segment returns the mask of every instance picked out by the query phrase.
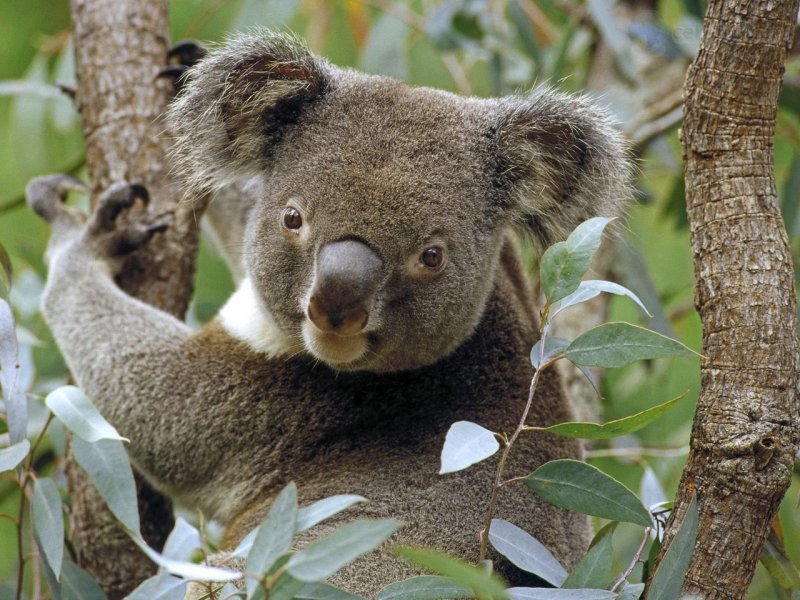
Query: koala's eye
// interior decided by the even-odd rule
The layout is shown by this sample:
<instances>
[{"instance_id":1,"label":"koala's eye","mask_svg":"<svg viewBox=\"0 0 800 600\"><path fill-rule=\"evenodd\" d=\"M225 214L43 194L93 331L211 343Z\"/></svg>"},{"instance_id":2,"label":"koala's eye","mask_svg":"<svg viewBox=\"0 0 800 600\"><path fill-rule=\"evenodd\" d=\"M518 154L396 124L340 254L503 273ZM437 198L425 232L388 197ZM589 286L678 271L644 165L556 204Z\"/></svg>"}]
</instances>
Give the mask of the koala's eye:
<instances>
[{"instance_id":1,"label":"koala's eye","mask_svg":"<svg viewBox=\"0 0 800 600\"><path fill-rule=\"evenodd\" d=\"M285 228L289 230L297 230L302 226L303 222L301 214L294 208L288 207L283 210L282 222Z\"/></svg>"},{"instance_id":2,"label":"koala's eye","mask_svg":"<svg viewBox=\"0 0 800 600\"><path fill-rule=\"evenodd\" d=\"M424 250L420 256L420 263L430 269L439 269L443 266L445 257L445 252L443 248L439 246L431 246Z\"/></svg>"}]
</instances>

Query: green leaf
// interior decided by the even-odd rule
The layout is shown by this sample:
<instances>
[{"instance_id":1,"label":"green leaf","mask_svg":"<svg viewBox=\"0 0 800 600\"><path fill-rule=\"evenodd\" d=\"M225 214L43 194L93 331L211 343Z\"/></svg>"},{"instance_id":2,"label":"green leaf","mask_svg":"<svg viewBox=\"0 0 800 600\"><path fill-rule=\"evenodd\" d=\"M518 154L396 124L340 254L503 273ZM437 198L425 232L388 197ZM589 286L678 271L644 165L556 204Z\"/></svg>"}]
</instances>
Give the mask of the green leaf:
<instances>
[{"instance_id":1,"label":"green leaf","mask_svg":"<svg viewBox=\"0 0 800 600\"><path fill-rule=\"evenodd\" d=\"M242 573L237 571L177 560L169 559L147 545L140 533L127 530L128 534L136 545L157 565L169 573L178 576L189 579L213 582L224 582L236 580L242 577Z\"/></svg>"},{"instance_id":2,"label":"green leaf","mask_svg":"<svg viewBox=\"0 0 800 600\"><path fill-rule=\"evenodd\" d=\"M613 322L604 324L589 330L574 340L566 350L565 355L569 360L579 365L605 367L621 367L637 360L667 357L690 357L699 355L681 343L677 341L650 330L624 322Z\"/></svg>"},{"instance_id":3,"label":"green leaf","mask_svg":"<svg viewBox=\"0 0 800 600\"><path fill-rule=\"evenodd\" d=\"M526 478L524 482L546 501L556 506L586 514L619 521L634 523L648 528L651 524L650 513L633 493L621 483L591 465L576 460L562 459L548 462L541 466Z\"/></svg>"},{"instance_id":4,"label":"green leaf","mask_svg":"<svg viewBox=\"0 0 800 600\"><path fill-rule=\"evenodd\" d=\"M323 582L313 582L311 583L304 583L300 589L293 596L294 600L364 600L361 597L350 593Z\"/></svg>"},{"instance_id":5,"label":"green leaf","mask_svg":"<svg viewBox=\"0 0 800 600\"><path fill-rule=\"evenodd\" d=\"M639 489L639 495L643 503L652 513L655 508L668 501L666 495L654 472L650 467L645 465L644 472Z\"/></svg>"},{"instance_id":6,"label":"green leaf","mask_svg":"<svg viewBox=\"0 0 800 600\"><path fill-rule=\"evenodd\" d=\"M456 599L474 598L474 594L471 588L457 583L451 578L439 576L419 576L390 584L378 592L375 600L423 600Z\"/></svg>"},{"instance_id":7,"label":"green leaf","mask_svg":"<svg viewBox=\"0 0 800 600\"><path fill-rule=\"evenodd\" d=\"M164 572L159 573L141 583L130 595L126 596L125 600L183 600L187 584L186 580L175 577Z\"/></svg>"},{"instance_id":8,"label":"green leaf","mask_svg":"<svg viewBox=\"0 0 800 600\"><path fill-rule=\"evenodd\" d=\"M551 359L563 353L569 345L570 341L559 337L551 336L547 336L545 340L543 356L541 353L541 339L534 345L531 351L530 358L532 364L535 369L539 369L541 364L545 364Z\"/></svg>"},{"instance_id":9,"label":"green leaf","mask_svg":"<svg viewBox=\"0 0 800 600\"><path fill-rule=\"evenodd\" d=\"M644 583L638 583L634 584L626 583L622 589L618 592L617 600L639 600L640 597L644 589L645 585Z\"/></svg>"},{"instance_id":10,"label":"green leaf","mask_svg":"<svg viewBox=\"0 0 800 600\"><path fill-rule=\"evenodd\" d=\"M33 515L33 526L37 542L56 578L60 578L63 557L64 539L64 524L61 498L57 488L52 479L44 477L36 480L34 488L32 507Z\"/></svg>"},{"instance_id":11,"label":"green leaf","mask_svg":"<svg viewBox=\"0 0 800 600\"><path fill-rule=\"evenodd\" d=\"M91 444L77 436L72 438L72 451L77 462L83 468L111 511L124 526L133 532L138 532L140 525L134 480L127 455L120 441L111 439L101 440Z\"/></svg>"},{"instance_id":12,"label":"green leaf","mask_svg":"<svg viewBox=\"0 0 800 600\"><path fill-rule=\"evenodd\" d=\"M19 348L16 333L14 316L10 306L4 299L0 298L0 385L4 394L6 418L11 443L16 444L23 441L26 437L28 417L26 389L17 381L20 371Z\"/></svg>"},{"instance_id":13,"label":"green leaf","mask_svg":"<svg viewBox=\"0 0 800 600\"><path fill-rule=\"evenodd\" d=\"M508 595L511 600L613 600L618 596L611 591L599 589L567 589L533 588L518 587L507 589Z\"/></svg>"},{"instance_id":14,"label":"green leaf","mask_svg":"<svg viewBox=\"0 0 800 600\"><path fill-rule=\"evenodd\" d=\"M74 386L67 385L58 388L49 393L45 399L45 404L64 425L77 436L85 441L90 443L102 440L111 440L130 441L119 435L115 428L102 417L99 412L83 391Z\"/></svg>"},{"instance_id":15,"label":"green leaf","mask_svg":"<svg viewBox=\"0 0 800 600\"><path fill-rule=\"evenodd\" d=\"M612 539L614 526L603 530L601 535L564 581L561 587L571 589L589 588L604 589L608 586L611 574L612 562Z\"/></svg>"},{"instance_id":16,"label":"green leaf","mask_svg":"<svg viewBox=\"0 0 800 600\"><path fill-rule=\"evenodd\" d=\"M604 292L627 297L633 300L642 310L647 316L652 318L652 316L645 306L635 293L623 286L612 282L601 280L586 280L581 281L577 289L572 293L560 301L558 308L550 317L551 321L558 314L565 309L571 306L590 300Z\"/></svg>"},{"instance_id":17,"label":"green leaf","mask_svg":"<svg viewBox=\"0 0 800 600\"><path fill-rule=\"evenodd\" d=\"M496 600L504 600L508 599L503 583L495 576L488 573L480 567L474 566L437 551L407 547L397 547L394 551L398 556L422 568L450 578L471 589L477 598L482 599L492 598Z\"/></svg>"},{"instance_id":18,"label":"green leaf","mask_svg":"<svg viewBox=\"0 0 800 600\"><path fill-rule=\"evenodd\" d=\"M7 300L10 292L13 273L12 263L4 246L0 242L0 299Z\"/></svg>"},{"instance_id":19,"label":"green leaf","mask_svg":"<svg viewBox=\"0 0 800 600\"><path fill-rule=\"evenodd\" d=\"M372 26L360 54L359 69L371 73L385 75L402 80L407 79L408 72L406 59L407 45L410 29L408 25L394 15L387 12L377 17Z\"/></svg>"},{"instance_id":20,"label":"green leaf","mask_svg":"<svg viewBox=\"0 0 800 600\"><path fill-rule=\"evenodd\" d=\"M290 549L295 530L298 509L297 502L297 490L294 482L290 482L280 493L273 502L266 517L258 529L252 547L247 555L246 564L246 572L260 577L265 574L275 561ZM252 577L247 580L246 586L248 594L252 594L258 584L258 580Z\"/></svg>"},{"instance_id":21,"label":"green leaf","mask_svg":"<svg viewBox=\"0 0 800 600\"><path fill-rule=\"evenodd\" d=\"M474 423L466 421L460 421L453 424L447 433L441 456L441 466L439 474L450 473L464 469L493 455L499 450L500 446L494 433Z\"/></svg>"},{"instance_id":22,"label":"green leaf","mask_svg":"<svg viewBox=\"0 0 800 600\"><path fill-rule=\"evenodd\" d=\"M529 427L529 430L544 431L566 437L581 439L603 440L621 436L638 431L656 420L671 408L680 400L686 396L687 392L671 400L636 414L602 424L587 422L568 422L556 424L548 427Z\"/></svg>"},{"instance_id":23,"label":"green leaf","mask_svg":"<svg viewBox=\"0 0 800 600\"><path fill-rule=\"evenodd\" d=\"M198 530L187 522L181 517L177 517L175 524L164 545L162 553L166 558L176 560L190 560L195 552L202 547L202 542L200 534Z\"/></svg>"},{"instance_id":24,"label":"green leaf","mask_svg":"<svg viewBox=\"0 0 800 600\"><path fill-rule=\"evenodd\" d=\"M28 454L30 450L30 442L26 439L20 442L6 448L0 450L0 472L9 471L17 467L24 459Z\"/></svg>"},{"instance_id":25,"label":"green leaf","mask_svg":"<svg viewBox=\"0 0 800 600\"><path fill-rule=\"evenodd\" d=\"M357 503L361 503L367 501L364 497L356 495L336 495L318 501L306 507L301 508L298 513L295 528L295 533L299 533L308 529L350 507Z\"/></svg>"},{"instance_id":26,"label":"green leaf","mask_svg":"<svg viewBox=\"0 0 800 600\"><path fill-rule=\"evenodd\" d=\"M590 261L600 246L603 231L612 218L595 217L580 224L565 241L556 243L546 250L541 259L540 268L540 277L542 289L549 303L552 304L574 292L578 287L582 278L588 269Z\"/></svg>"},{"instance_id":27,"label":"green leaf","mask_svg":"<svg viewBox=\"0 0 800 600\"><path fill-rule=\"evenodd\" d=\"M800 231L800 192L800 152L795 151L789 171L789 175L782 189L781 200L781 210L785 225L791 238L795 237Z\"/></svg>"},{"instance_id":28,"label":"green leaf","mask_svg":"<svg viewBox=\"0 0 800 600\"><path fill-rule=\"evenodd\" d=\"M519 568L535 575L557 587L561 585L567 576L566 570L545 546L528 533L509 522L501 519L493 519L489 530L489 541L496 550Z\"/></svg>"},{"instance_id":29,"label":"green leaf","mask_svg":"<svg viewBox=\"0 0 800 600\"><path fill-rule=\"evenodd\" d=\"M365 520L356 521L342 527L331 534L315 541L293 555L286 565L287 572L298 580L308 582L319 581L329 576L359 556L378 547L400 527L398 522L391 520Z\"/></svg>"},{"instance_id":30,"label":"green leaf","mask_svg":"<svg viewBox=\"0 0 800 600\"><path fill-rule=\"evenodd\" d=\"M65 561L62 566L60 595L62 600L108 600L99 586L91 576L76 565L69 561Z\"/></svg>"},{"instance_id":31,"label":"green leaf","mask_svg":"<svg viewBox=\"0 0 800 600\"><path fill-rule=\"evenodd\" d=\"M648 600L673 600L680 596L684 578L695 546L698 521L698 514L696 496L693 497L679 529L656 568L652 578L648 595Z\"/></svg>"}]
</instances>

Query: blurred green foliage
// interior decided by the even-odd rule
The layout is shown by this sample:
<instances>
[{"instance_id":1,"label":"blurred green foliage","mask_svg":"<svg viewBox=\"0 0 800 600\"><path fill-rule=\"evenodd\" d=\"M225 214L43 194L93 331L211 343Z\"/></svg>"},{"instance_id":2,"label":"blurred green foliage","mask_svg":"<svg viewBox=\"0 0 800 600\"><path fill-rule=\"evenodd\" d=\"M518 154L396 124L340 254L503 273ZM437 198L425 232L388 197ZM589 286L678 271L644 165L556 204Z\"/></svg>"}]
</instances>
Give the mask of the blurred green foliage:
<instances>
[{"instance_id":1,"label":"blurred green foliage","mask_svg":"<svg viewBox=\"0 0 800 600\"><path fill-rule=\"evenodd\" d=\"M693 270L683 202L683 179L677 131L684 71L699 43L704 3L699 0L663 0L641 3L604 0L235 0L171 0L172 38L219 42L227 33L257 25L290 29L306 37L312 49L339 64L467 94L488 95L511 93L544 83L571 91L585 91L602 96L632 140L640 167L638 203L630 209L625 243L611 276L640 294L656 317L648 325L671 332L698 351L702 332L693 307ZM32 348L32 366L36 373L34 392L40 395L66 379L65 368L36 308L45 275L42 259L48 232L23 204L24 185L33 176L55 172L83 173L83 151L80 127L71 101L54 86L73 83L68 0L6 0L0 4L0 241L9 252L16 273L11 299L20 327L21 340ZM694 403L685 401L661 420L634 435L592 447L593 462L633 489L638 489L646 466L652 468L669 497L674 493L682 470ZM700 388L697 361L655 361L608 372L603 383L604 415L608 420L637 412L685 392L695 399ZM800 250L800 57L790 55L778 119L775 159L782 209L796 256ZM190 321L208 321L233 288L231 278L211 246L204 240ZM11 523L0 518L0 583L0 599L13 585L16 567L15 530ZM797 563L800 558L800 521L794 508L800 489L797 477L780 511L788 554ZM639 533L621 524L616 539L620 570L637 545ZM610 318L639 323L642 314L628 300L620 299L612 301ZM780 598L760 566L750 592L750 598ZM45 473L63 444L62 434L56 426L41 453ZM17 499L12 485L0 479L0 513L15 514Z\"/></svg>"}]
</instances>

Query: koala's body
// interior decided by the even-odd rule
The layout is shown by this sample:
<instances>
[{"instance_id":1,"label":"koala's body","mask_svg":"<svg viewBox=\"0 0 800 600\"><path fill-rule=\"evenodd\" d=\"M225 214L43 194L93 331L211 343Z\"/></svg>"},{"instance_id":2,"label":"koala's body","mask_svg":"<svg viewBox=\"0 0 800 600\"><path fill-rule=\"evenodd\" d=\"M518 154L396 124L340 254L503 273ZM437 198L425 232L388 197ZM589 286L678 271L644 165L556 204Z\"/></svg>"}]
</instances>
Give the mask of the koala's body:
<instances>
[{"instance_id":1,"label":"koala's body","mask_svg":"<svg viewBox=\"0 0 800 600\"><path fill-rule=\"evenodd\" d=\"M537 311L509 230L528 229L544 244L560 239L586 217L617 214L627 197L628 164L623 143L602 112L583 99L542 91L532 96L492 100L468 98L337 68L312 55L293 37L268 34L235 39L196 66L169 113L176 136L176 165L193 193L214 191L247 178L254 201L231 210L232 238L243 237L240 287L213 321L199 331L120 292L113 280L120 234L141 240L147 235L119 232L108 217L133 200L129 187L108 192L86 227L74 212L58 203L54 182L33 183L28 194L35 209L53 224L49 279L43 303L45 316L77 382L130 442L130 459L159 489L227 525L223 546L230 549L263 518L275 493L290 480L297 481L301 503L338 493L359 493L371 501L359 510L362 515L396 518L405 524L394 539L444 549L471 561L477 559L479 538L496 463L492 459L455 475L437 476L444 435L453 421L470 420L496 431L513 431L527 398L532 369L527 355L538 337ZM585 517L546 505L525 489L511 485L501 492L497 515L527 529L569 566L584 552L589 532ZM334 582L364 595L415 572L411 567L379 551L361 559L334 577ZM546 435L524 436L513 450L506 473L522 476L552 458L580 458L579 443ZM544 375L529 420L539 426L570 419L570 411L555 374ZM337 522L316 527L315 536ZM226 211L218 198L217 218Z\"/></svg>"}]
</instances>

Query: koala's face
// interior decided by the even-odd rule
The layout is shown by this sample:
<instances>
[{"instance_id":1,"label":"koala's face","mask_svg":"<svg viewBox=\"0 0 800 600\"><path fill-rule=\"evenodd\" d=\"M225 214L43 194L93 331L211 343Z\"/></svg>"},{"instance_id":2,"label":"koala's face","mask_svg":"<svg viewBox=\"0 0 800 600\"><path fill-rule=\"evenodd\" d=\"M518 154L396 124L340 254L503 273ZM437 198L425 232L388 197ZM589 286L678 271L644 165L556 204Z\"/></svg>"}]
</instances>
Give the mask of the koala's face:
<instances>
[{"instance_id":1,"label":"koala's face","mask_svg":"<svg viewBox=\"0 0 800 600\"><path fill-rule=\"evenodd\" d=\"M341 370L395 371L431 364L448 355L474 331L491 292L505 230L510 222L531 232L545 245L561 238L583 220L596 215L614 216L626 199L629 169L624 144L603 112L584 99L544 90L527 97L487 100L470 99L332 67L291 36L266 32L233 40L193 68L186 86L171 108L169 118L176 135L175 166L194 193L206 193L241 177L256 177L264 191L248 220L245 249L248 271L260 299L284 334L324 363Z\"/></svg>"},{"instance_id":2,"label":"koala's face","mask_svg":"<svg viewBox=\"0 0 800 600\"><path fill-rule=\"evenodd\" d=\"M339 370L395 371L430 364L448 355L474 331L493 285L505 222L496 190L496 161L492 159L493 143L479 103L406 87L386 79L370 78L368 84L333 88L303 115L303 126L294 128L282 141L274 156L274 166L265 177L263 197L255 210L247 233L246 252L249 274L278 326L316 358Z\"/></svg>"}]
</instances>

